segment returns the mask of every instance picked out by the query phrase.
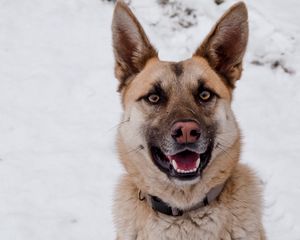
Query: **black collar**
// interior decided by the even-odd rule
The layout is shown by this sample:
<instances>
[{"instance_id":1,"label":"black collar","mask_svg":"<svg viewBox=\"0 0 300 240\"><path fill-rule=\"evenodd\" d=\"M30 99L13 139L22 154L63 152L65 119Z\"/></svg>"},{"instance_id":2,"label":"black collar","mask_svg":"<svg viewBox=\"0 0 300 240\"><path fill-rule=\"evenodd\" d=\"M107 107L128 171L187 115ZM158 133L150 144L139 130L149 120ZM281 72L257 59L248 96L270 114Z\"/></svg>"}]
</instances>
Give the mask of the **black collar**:
<instances>
[{"instance_id":1,"label":"black collar","mask_svg":"<svg viewBox=\"0 0 300 240\"><path fill-rule=\"evenodd\" d=\"M197 204L189 208L184 210L174 207L171 206L167 203L166 203L159 198L155 196L149 195L146 198L152 209L163 214L176 217L178 216L182 216L184 213L192 211L208 205L216 199L221 193L224 187L225 183L218 185L210 190L207 194L203 200L202 200ZM145 200L145 197L141 197L141 192L139 192L139 197L140 201Z\"/></svg>"}]
</instances>

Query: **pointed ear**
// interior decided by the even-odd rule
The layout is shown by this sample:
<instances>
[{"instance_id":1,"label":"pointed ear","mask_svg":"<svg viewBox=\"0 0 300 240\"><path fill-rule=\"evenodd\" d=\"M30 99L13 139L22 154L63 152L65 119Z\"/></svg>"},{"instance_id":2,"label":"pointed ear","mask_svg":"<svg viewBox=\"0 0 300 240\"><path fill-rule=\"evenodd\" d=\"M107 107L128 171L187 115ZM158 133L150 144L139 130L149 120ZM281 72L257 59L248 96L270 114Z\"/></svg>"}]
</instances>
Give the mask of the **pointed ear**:
<instances>
[{"instance_id":1,"label":"pointed ear","mask_svg":"<svg viewBox=\"0 0 300 240\"><path fill-rule=\"evenodd\" d=\"M123 1L117 1L114 12L112 24L113 44L114 53L115 59L115 74L116 78L120 81L119 91L123 88L132 77L141 71L145 66L147 61L152 58L157 56L157 52L151 44L146 35L142 27L132 12L128 7Z\"/></svg>"},{"instance_id":2,"label":"pointed ear","mask_svg":"<svg viewBox=\"0 0 300 240\"><path fill-rule=\"evenodd\" d=\"M248 16L246 6L243 2L239 2L230 8L220 19L201 45L197 50L194 55L203 57L207 59L211 67L224 78L230 87L234 88L235 81L241 77L242 69L242 60L246 49L248 38Z\"/></svg>"}]
</instances>

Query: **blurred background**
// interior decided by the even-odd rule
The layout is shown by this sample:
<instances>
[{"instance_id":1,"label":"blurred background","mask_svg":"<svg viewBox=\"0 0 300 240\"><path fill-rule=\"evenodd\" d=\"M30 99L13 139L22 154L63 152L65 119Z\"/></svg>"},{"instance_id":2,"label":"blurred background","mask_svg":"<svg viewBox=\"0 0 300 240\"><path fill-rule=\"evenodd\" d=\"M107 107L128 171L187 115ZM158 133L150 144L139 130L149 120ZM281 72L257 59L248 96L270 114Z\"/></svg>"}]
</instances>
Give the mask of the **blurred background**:
<instances>
[{"instance_id":1,"label":"blurred background","mask_svg":"<svg viewBox=\"0 0 300 240\"><path fill-rule=\"evenodd\" d=\"M119 95L116 91L117 83L113 74L113 60L110 28L114 1L94 0L0 0L0 240L94 240L115 238L111 210L114 187L123 170L117 158L114 140L121 113ZM300 234L300 134L300 14L300 0L248 0L250 36L242 80L237 83L233 107L242 130L244 143L242 161L256 170L264 186L264 221L269 240L300 240ZM145 29L152 42L156 47L162 60L182 60L191 56L218 18L236 1L232 0L144 0L127 1Z\"/></svg>"}]
</instances>

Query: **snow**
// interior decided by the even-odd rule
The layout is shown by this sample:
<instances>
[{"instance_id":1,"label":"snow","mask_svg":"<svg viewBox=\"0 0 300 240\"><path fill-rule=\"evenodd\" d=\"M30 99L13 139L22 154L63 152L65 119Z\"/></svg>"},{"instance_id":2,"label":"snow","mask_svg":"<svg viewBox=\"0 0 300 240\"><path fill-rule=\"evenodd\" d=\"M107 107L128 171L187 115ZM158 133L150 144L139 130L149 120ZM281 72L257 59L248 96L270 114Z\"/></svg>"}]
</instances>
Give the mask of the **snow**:
<instances>
[{"instance_id":1,"label":"snow","mask_svg":"<svg viewBox=\"0 0 300 240\"><path fill-rule=\"evenodd\" d=\"M120 99L116 91L117 83L113 75L113 63L110 26L113 4L98 0L7 1L0 1L0 240L18 240L115 239L115 232L112 222L111 209L113 193L118 177L123 171L117 159L114 140L121 113ZM233 105L244 136L244 148L241 160L250 165L257 171L265 186L265 198L264 221L269 240L283 239L300 240L300 180L298 170L300 166L300 114L299 110L300 100L300 52L299 1L263 0L248 1L250 24L250 39L243 78L238 84ZM145 28L153 43L160 51L160 57L165 60L180 60L190 56L217 19L235 1L229 0L218 6L211 0L188 0L176 2L171 6L162 7L155 1L146 1L131 0L131 6ZM192 15L188 15L181 10L192 8ZM170 18L174 12L178 12L177 16ZM191 24L188 28L182 27L186 24Z\"/></svg>"}]
</instances>

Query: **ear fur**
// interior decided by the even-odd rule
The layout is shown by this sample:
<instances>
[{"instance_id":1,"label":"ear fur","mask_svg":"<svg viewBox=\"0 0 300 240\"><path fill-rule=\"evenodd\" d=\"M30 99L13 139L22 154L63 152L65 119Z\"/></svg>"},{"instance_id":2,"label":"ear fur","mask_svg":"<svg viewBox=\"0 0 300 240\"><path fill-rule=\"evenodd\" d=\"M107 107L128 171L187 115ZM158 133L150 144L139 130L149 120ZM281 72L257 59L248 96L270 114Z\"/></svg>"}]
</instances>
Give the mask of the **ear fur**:
<instances>
[{"instance_id":1,"label":"ear fur","mask_svg":"<svg viewBox=\"0 0 300 240\"><path fill-rule=\"evenodd\" d=\"M156 50L151 44L146 35L142 27L132 12L124 2L119 0L116 4L113 17L112 25L113 41L113 45L115 60L115 74L116 78L120 81L119 91L125 86L132 77L140 72L144 67L149 59L153 58L158 56Z\"/></svg>"},{"instance_id":2,"label":"ear fur","mask_svg":"<svg viewBox=\"0 0 300 240\"><path fill-rule=\"evenodd\" d=\"M207 59L211 67L225 79L227 84L233 88L237 80L240 79L242 71L242 60L246 49L248 38L248 17L246 5L242 2L239 2L231 7L220 19L201 45L196 51L194 55L203 57Z\"/></svg>"}]
</instances>

